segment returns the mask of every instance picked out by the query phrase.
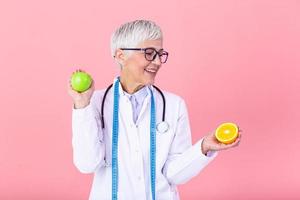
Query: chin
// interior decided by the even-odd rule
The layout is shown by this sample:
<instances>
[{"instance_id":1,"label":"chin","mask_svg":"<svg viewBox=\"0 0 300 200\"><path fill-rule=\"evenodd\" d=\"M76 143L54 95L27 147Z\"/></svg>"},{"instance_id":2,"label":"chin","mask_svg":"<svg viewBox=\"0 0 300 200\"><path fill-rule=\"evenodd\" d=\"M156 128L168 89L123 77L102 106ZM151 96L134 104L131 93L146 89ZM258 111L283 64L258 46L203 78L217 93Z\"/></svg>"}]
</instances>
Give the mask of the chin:
<instances>
[{"instance_id":1,"label":"chin","mask_svg":"<svg viewBox=\"0 0 300 200\"><path fill-rule=\"evenodd\" d=\"M147 78L144 82L145 85L154 85L155 81L155 78Z\"/></svg>"}]
</instances>

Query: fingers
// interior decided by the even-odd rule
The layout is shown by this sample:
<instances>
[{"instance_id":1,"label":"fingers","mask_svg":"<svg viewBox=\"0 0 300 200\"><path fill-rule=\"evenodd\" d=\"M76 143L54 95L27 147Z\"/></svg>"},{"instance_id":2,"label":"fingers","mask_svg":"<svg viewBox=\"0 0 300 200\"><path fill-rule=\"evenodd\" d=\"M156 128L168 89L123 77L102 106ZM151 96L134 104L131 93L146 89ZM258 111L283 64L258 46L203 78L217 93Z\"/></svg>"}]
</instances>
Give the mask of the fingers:
<instances>
[{"instance_id":1,"label":"fingers","mask_svg":"<svg viewBox=\"0 0 300 200\"><path fill-rule=\"evenodd\" d=\"M67 85L67 90L69 94L69 95L74 96L76 94L78 94L78 92L73 89L71 85L71 84L70 80Z\"/></svg>"},{"instance_id":2,"label":"fingers","mask_svg":"<svg viewBox=\"0 0 300 200\"><path fill-rule=\"evenodd\" d=\"M79 93L73 89L71 81L71 77L70 77L67 83L67 88L69 95L73 96L74 95ZM74 71L73 74L75 73Z\"/></svg>"},{"instance_id":3,"label":"fingers","mask_svg":"<svg viewBox=\"0 0 300 200\"><path fill-rule=\"evenodd\" d=\"M76 72L86 72L84 70L80 69L76 69L75 73Z\"/></svg>"},{"instance_id":4,"label":"fingers","mask_svg":"<svg viewBox=\"0 0 300 200\"><path fill-rule=\"evenodd\" d=\"M234 141L234 145L236 143L235 147L236 146L238 146L241 140L242 136L243 135L239 133L239 135L235 142Z\"/></svg>"},{"instance_id":5,"label":"fingers","mask_svg":"<svg viewBox=\"0 0 300 200\"><path fill-rule=\"evenodd\" d=\"M90 88L94 87L95 85L94 86L94 81L93 78L91 84Z\"/></svg>"},{"instance_id":6,"label":"fingers","mask_svg":"<svg viewBox=\"0 0 300 200\"><path fill-rule=\"evenodd\" d=\"M70 90L74 90L72 88L71 79L69 79L67 85L67 89Z\"/></svg>"},{"instance_id":7,"label":"fingers","mask_svg":"<svg viewBox=\"0 0 300 200\"><path fill-rule=\"evenodd\" d=\"M95 88L94 79L93 81L92 79L91 87L90 87L93 91Z\"/></svg>"},{"instance_id":8,"label":"fingers","mask_svg":"<svg viewBox=\"0 0 300 200\"><path fill-rule=\"evenodd\" d=\"M227 145L231 147L232 146L233 146L237 145L240 141L241 139L241 135L240 133L238 137L233 143Z\"/></svg>"},{"instance_id":9,"label":"fingers","mask_svg":"<svg viewBox=\"0 0 300 200\"><path fill-rule=\"evenodd\" d=\"M220 144L220 146L219 150L224 150L235 147L236 145L236 143L231 143L233 144Z\"/></svg>"},{"instance_id":10,"label":"fingers","mask_svg":"<svg viewBox=\"0 0 300 200\"><path fill-rule=\"evenodd\" d=\"M236 147L240 144L241 138L242 137L240 133L239 136L232 144L229 144L225 146L229 148Z\"/></svg>"},{"instance_id":11,"label":"fingers","mask_svg":"<svg viewBox=\"0 0 300 200\"><path fill-rule=\"evenodd\" d=\"M242 136L242 134L240 132L238 138L240 140Z\"/></svg>"},{"instance_id":12,"label":"fingers","mask_svg":"<svg viewBox=\"0 0 300 200\"><path fill-rule=\"evenodd\" d=\"M240 144L241 138L242 137L240 133L239 136L233 143L229 144L219 143L217 147L215 147L219 150L225 150L231 148L236 147Z\"/></svg>"},{"instance_id":13,"label":"fingers","mask_svg":"<svg viewBox=\"0 0 300 200\"><path fill-rule=\"evenodd\" d=\"M78 72L86 72L84 70L80 69L76 69L76 70L72 72L72 75Z\"/></svg>"},{"instance_id":14,"label":"fingers","mask_svg":"<svg viewBox=\"0 0 300 200\"><path fill-rule=\"evenodd\" d=\"M211 132L207 134L210 136L216 137L215 136L215 131L211 131Z\"/></svg>"}]
</instances>

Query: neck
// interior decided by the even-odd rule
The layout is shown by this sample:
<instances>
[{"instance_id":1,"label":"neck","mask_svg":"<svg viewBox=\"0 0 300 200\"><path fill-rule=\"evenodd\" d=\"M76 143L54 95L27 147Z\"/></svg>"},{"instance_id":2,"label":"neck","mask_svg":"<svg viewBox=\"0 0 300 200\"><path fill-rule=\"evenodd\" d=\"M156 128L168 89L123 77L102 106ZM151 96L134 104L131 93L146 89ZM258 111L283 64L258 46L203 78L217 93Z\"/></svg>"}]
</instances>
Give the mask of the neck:
<instances>
[{"instance_id":1,"label":"neck","mask_svg":"<svg viewBox=\"0 0 300 200\"><path fill-rule=\"evenodd\" d=\"M130 80L130 79L125 76L122 76L121 74L120 78L120 82L123 89L125 91L130 94L132 94L138 91L139 90L145 86L141 84Z\"/></svg>"}]
</instances>

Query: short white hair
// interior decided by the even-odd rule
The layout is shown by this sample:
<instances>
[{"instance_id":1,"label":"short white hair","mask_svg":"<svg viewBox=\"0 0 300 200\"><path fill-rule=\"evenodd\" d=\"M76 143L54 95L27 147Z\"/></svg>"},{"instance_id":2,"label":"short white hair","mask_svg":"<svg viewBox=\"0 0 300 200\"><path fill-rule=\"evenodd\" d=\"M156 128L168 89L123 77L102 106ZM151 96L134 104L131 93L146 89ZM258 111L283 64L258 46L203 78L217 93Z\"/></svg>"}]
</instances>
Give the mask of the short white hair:
<instances>
[{"instance_id":1,"label":"short white hair","mask_svg":"<svg viewBox=\"0 0 300 200\"><path fill-rule=\"evenodd\" d=\"M140 43L146 40L152 40L163 39L161 28L152 21L146 20L136 20L124 24L122 25L112 34L111 39L111 53L112 57L114 57L117 49L122 48L134 48Z\"/></svg>"}]
</instances>

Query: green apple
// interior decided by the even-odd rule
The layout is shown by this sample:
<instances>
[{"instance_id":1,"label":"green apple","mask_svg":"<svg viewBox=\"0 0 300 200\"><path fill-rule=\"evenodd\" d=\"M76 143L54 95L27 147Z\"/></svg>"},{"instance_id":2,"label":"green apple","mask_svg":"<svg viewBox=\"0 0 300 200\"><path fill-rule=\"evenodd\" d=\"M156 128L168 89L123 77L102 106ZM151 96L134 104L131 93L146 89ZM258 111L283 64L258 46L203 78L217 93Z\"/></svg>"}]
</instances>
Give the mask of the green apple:
<instances>
[{"instance_id":1,"label":"green apple","mask_svg":"<svg viewBox=\"0 0 300 200\"><path fill-rule=\"evenodd\" d=\"M72 75L71 80L71 84L72 88L78 92L83 92L89 89L91 85L92 81L92 79L90 75L84 72L76 72Z\"/></svg>"}]
</instances>

